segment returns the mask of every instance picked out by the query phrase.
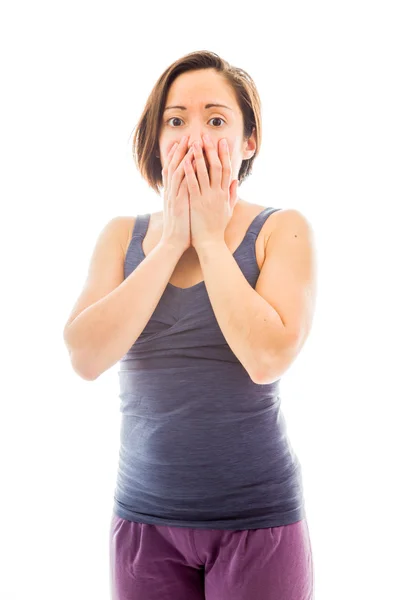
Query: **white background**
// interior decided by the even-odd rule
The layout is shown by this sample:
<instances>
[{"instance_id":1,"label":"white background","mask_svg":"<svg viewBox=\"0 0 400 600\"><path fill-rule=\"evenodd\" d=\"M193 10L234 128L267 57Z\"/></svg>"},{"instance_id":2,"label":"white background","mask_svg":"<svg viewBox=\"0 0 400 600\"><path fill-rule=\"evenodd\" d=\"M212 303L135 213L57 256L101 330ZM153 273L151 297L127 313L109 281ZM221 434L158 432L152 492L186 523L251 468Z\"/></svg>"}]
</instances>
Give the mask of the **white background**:
<instances>
[{"instance_id":1,"label":"white background","mask_svg":"<svg viewBox=\"0 0 400 600\"><path fill-rule=\"evenodd\" d=\"M1 178L2 336L0 549L1 561L0 597L9 600L71 600L109 600L108 539L119 450L118 364L91 383L80 378L72 369L63 339L63 327L84 284L91 253L100 230L113 216L162 211L162 202L137 173L131 153L132 132L152 88L160 74L177 58L196 50L211 50L252 75L263 102L263 144L251 176L238 191L243 199L268 206L299 209L313 224L318 250L318 300L312 331L303 351L281 381L281 398L290 440L301 463L315 569L316 600L400 598L398 573L399 505L398 457L399 372L399 170L400 160L399 25L394 2L277 2L257 7L241 3L145 3L144 10L128 2L39 2L5 2L1 10Z\"/></svg>"}]
</instances>

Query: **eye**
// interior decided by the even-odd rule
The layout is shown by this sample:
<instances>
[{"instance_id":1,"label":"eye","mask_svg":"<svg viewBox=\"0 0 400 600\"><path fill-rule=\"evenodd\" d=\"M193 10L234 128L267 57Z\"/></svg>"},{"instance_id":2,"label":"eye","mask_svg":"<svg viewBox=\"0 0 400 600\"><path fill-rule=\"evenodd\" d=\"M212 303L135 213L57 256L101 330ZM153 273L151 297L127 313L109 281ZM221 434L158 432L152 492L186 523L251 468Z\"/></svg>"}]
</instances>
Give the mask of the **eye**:
<instances>
[{"instance_id":1,"label":"eye","mask_svg":"<svg viewBox=\"0 0 400 600\"><path fill-rule=\"evenodd\" d=\"M168 124L170 122L168 121L175 120L181 121L183 120L178 117L174 117L170 118L164 123ZM219 120L224 122L225 124L226 122L226 121L220 117L214 117L209 120L210 121L215 120ZM219 128L221 127L217 127L215 128ZM177 127L172 127L175 128Z\"/></svg>"}]
</instances>

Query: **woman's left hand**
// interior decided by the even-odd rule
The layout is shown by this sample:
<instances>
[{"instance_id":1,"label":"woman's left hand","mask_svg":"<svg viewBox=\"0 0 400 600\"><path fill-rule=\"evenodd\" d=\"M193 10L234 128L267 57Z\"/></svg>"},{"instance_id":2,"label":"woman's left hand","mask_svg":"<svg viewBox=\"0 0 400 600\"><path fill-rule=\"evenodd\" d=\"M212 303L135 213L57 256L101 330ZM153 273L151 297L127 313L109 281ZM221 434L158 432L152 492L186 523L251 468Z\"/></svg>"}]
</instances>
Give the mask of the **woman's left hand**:
<instances>
[{"instance_id":1,"label":"woman's left hand","mask_svg":"<svg viewBox=\"0 0 400 600\"><path fill-rule=\"evenodd\" d=\"M189 194L191 234L192 245L197 249L210 243L224 241L225 230L232 216L237 197L238 179L231 181L232 171L228 145L224 147L221 139L217 149L211 141L207 141L206 136L203 136L205 152L209 165L210 172L209 176L201 147L197 144L190 158L185 159L184 165ZM197 178L192 163L193 157L196 162Z\"/></svg>"}]
</instances>

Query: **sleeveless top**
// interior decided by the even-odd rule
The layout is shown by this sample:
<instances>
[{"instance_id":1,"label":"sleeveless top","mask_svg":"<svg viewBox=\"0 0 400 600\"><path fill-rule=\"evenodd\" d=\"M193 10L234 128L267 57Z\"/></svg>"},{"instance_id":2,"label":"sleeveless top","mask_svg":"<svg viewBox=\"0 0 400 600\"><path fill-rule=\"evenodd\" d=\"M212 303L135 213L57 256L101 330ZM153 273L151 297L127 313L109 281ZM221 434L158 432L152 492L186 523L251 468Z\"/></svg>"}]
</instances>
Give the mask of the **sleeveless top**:
<instances>
[{"instance_id":1,"label":"sleeveless top","mask_svg":"<svg viewBox=\"0 0 400 600\"><path fill-rule=\"evenodd\" d=\"M119 362L120 404L121 419L119 465L114 496L114 513L123 519L150 524L183 527L237 530L276 527L296 522L305 518L301 466L288 438L279 393L279 381L263 385L254 383L227 343L216 319L203 281L189 288L180 288L168 283L149 321L136 341ZM249 284L254 288L260 272L256 261L255 242L266 219L279 208L266 208L255 217L233 256ZM142 244L150 219L150 214L137 216L124 267L125 278L145 259Z\"/></svg>"}]
</instances>

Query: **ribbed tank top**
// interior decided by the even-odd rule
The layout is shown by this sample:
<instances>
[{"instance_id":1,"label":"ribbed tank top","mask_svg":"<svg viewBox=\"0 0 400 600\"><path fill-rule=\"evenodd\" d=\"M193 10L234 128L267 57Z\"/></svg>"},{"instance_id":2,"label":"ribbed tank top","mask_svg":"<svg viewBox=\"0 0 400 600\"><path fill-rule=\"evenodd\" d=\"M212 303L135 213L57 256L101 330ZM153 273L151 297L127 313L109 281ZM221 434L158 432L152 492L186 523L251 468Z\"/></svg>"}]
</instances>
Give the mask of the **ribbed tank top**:
<instances>
[{"instance_id":1,"label":"ribbed tank top","mask_svg":"<svg viewBox=\"0 0 400 600\"><path fill-rule=\"evenodd\" d=\"M180 288L168 283L149 321L136 341L119 362L120 403L121 419L119 465L114 496L114 513L124 519L142 523L182 527L238 530L275 527L297 522L305 517L305 511L300 463L288 439L279 392L279 381L261 385L254 383L227 343L216 319L203 281L189 288ZM255 242L266 219L279 208L266 208L255 217L233 256L249 284L254 288L260 272L256 261ZM142 245L151 214L137 216L124 267L125 279L145 258Z\"/></svg>"}]
</instances>

